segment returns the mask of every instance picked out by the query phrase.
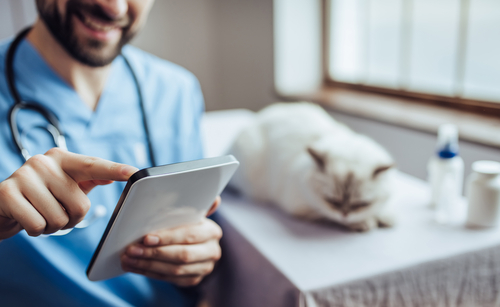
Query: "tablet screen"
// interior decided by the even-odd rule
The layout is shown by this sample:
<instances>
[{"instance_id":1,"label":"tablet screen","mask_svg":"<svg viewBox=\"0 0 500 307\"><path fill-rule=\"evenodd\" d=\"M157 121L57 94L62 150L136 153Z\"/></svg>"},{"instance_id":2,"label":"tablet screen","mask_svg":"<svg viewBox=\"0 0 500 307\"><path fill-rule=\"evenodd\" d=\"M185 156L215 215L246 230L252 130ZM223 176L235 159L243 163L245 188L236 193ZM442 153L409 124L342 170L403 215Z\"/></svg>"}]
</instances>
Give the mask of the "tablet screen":
<instances>
[{"instance_id":1,"label":"tablet screen","mask_svg":"<svg viewBox=\"0 0 500 307\"><path fill-rule=\"evenodd\" d=\"M220 194L238 167L239 163L232 155L160 166L144 169L139 171L130 177L89 265L87 275L89 279L95 281L111 278L126 273L121 269L120 257L127 246L142 239L147 234L162 229L172 228L200 221L207 213L216 197Z\"/></svg>"}]
</instances>

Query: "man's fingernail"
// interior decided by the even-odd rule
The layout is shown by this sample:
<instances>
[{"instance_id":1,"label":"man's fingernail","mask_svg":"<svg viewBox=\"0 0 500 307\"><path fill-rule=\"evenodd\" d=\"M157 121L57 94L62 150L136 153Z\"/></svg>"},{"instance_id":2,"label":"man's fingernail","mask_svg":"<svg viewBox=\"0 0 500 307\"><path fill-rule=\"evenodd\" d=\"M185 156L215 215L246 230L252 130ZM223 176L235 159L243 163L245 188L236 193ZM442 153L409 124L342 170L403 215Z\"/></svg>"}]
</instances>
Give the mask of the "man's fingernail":
<instances>
[{"instance_id":1,"label":"man's fingernail","mask_svg":"<svg viewBox=\"0 0 500 307\"><path fill-rule=\"evenodd\" d=\"M160 238L158 236L152 235L148 235L145 240L145 244L150 245L156 245L160 242Z\"/></svg>"},{"instance_id":2,"label":"man's fingernail","mask_svg":"<svg viewBox=\"0 0 500 307\"><path fill-rule=\"evenodd\" d=\"M129 254L133 256L142 256L144 252L143 248L141 248L137 246L133 246L129 248L128 253Z\"/></svg>"},{"instance_id":3,"label":"man's fingernail","mask_svg":"<svg viewBox=\"0 0 500 307\"><path fill-rule=\"evenodd\" d=\"M137 168L132 166L127 165L122 168L122 174L125 175L131 175L139 170Z\"/></svg>"}]
</instances>

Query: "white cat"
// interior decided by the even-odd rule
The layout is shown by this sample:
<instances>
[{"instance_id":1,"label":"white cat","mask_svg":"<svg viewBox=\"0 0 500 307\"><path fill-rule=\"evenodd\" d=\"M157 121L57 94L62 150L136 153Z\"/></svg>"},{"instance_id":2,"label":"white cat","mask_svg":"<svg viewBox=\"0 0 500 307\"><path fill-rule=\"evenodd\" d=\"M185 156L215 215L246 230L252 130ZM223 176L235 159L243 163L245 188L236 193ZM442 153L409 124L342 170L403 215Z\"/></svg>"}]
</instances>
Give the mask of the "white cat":
<instances>
[{"instance_id":1,"label":"white cat","mask_svg":"<svg viewBox=\"0 0 500 307\"><path fill-rule=\"evenodd\" d=\"M326 220L333 221L353 230L366 231L379 226L383 227L392 226L392 216L384 208L391 193L394 161L387 151L371 139L354 132L344 125L336 121L319 106L309 103L282 103L269 106L258 113L252 123L243 129L229 151L242 163L230 184L246 195L261 202L274 204L286 212L298 217L314 220Z\"/></svg>"}]
</instances>

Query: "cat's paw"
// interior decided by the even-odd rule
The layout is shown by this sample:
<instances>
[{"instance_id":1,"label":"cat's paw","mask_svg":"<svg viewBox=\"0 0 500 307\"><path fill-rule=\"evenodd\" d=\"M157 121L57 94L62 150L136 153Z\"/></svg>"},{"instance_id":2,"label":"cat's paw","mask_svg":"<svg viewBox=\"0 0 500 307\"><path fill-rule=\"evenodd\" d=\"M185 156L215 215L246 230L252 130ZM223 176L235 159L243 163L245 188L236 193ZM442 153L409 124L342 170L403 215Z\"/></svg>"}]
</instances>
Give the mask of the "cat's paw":
<instances>
[{"instance_id":1,"label":"cat's paw","mask_svg":"<svg viewBox=\"0 0 500 307\"><path fill-rule=\"evenodd\" d=\"M370 218L362 222L345 225L348 229L352 231L363 232L367 232L373 229L377 228L377 220L374 218Z\"/></svg>"},{"instance_id":2,"label":"cat's paw","mask_svg":"<svg viewBox=\"0 0 500 307\"><path fill-rule=\"evenodd\" d=\"M394 215L390 214L385 214L376 217L377 221L378 227L383 228L388 228L393 227L396 223L396 219Z\"/></svg>"}]
</instances>

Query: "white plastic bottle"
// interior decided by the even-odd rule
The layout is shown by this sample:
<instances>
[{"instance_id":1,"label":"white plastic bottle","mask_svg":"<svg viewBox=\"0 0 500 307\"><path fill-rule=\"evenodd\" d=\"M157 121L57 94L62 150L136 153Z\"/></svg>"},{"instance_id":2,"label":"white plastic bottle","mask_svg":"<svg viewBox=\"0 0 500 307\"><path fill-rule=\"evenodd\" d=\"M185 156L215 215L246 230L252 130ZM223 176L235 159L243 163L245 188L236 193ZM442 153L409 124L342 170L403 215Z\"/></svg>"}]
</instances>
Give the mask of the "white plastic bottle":
<instances>
[{"instance_id":1,"label":"white plastic bottle","mask_svg":"<svg viewBox=\"0 0 500 307\"><path fill-rule=\"evenodd\" d=\"M497 226L500 221L500 163L493 161L477 161L472 164L473 173L470 174L467 181L467 187L466 191L468 202L468 212L466 225L469 227L490 227Z\"/></svg>"},{"instance_id":2,"label":"white plastic bottle","mask_svg":"<svg viewBox=\"0 0 500 307\"><path fill-rule=\"evenodd\" d=\"M464 172L464 163L462 158L458 155L459 151L458 140L458 130L456 126L452 124L444 124L439 127L438 134L438 139L436 151L436 155L431 158L428 164L428 169L429 181L431 188L431 205L435 210L435 218L437 222L446 224L455 222L459 213L459 209L458 205L460 196L462 195L462 191Z\"/></svg>"}]
</instances>

